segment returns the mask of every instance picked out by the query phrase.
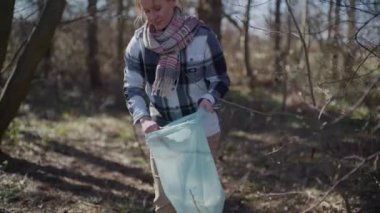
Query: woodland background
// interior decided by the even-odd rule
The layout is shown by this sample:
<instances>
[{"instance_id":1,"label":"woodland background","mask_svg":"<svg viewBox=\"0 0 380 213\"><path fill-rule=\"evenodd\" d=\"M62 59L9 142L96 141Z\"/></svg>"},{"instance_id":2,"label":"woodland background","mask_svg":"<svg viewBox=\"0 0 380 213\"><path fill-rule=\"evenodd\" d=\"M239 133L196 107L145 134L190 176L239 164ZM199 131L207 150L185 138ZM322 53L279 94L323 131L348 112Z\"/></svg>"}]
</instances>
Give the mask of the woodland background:
<instances>
[{"instance_id":1,"label":"woodland background","mask_svg":"<svg viewBox=\"0 0 380 213\"><path fill-rule=\"evenodd\" d=\"M191 0L183 2L185 11L202 19L214 29L223 46L232 83L230 91L223 101L220 111L223 133L218 168L227 196L225 212L380 212L380 170L378 164L380 152L380 0ZM122 90L123 70L123 52L136 27L133 0L0 0L0 212L152 212L153 188L149 165L149 154L138 126L133 127L126 108Z\"/></svg>"}]
</instances>

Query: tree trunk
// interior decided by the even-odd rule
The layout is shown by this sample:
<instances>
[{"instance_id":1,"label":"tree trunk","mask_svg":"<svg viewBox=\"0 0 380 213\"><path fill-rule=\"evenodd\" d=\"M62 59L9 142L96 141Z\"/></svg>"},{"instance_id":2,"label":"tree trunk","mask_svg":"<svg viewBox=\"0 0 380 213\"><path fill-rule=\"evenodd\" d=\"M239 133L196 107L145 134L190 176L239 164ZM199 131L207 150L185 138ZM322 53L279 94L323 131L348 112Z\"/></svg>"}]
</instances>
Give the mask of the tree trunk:
<instances>
[{"instance_id":1,"label":"tree trunk","mask_svg":"<svg viewBox=\"0 0 380 213\"><path fill-rule=\"evenodd\" d=\"M219 40L221 40L221 23L223 11L223 7L222 2L221 0L199 0L198 5L197 11L198 13L198 17L209 25L210 25L213 30L216 34Z\"/></svg>"},{"instance_id":2,"label":"tree trunk","mask_svg":"<svg viewBox=\"0 0 380 213\"><path fill-rule=\"evenodd\" d=\"M96 3L97 5L97 0L88 0L88 5L87 9L88 13L91 17L87 19L87 40L88 44L87 63L87 67L90 77L90 85L93 89L102 87L102 82L101 82L99 65L97 57L98 48L97 33L97 10Z\"/></svg>"},{"instance_id":3,"label":"tree trunk","mask_svg":"<svg viewBox=\"0 0 380 213\"><path fill-rule=\"evenodd\" d=\"M50 41L52 42L49 46L49 47L44 56L41 62L41 64L40 68L42 72L42 77L47 78L52 68L52 64L51 57L53 54L53 52L54 40ZM45 0L37 0L38 12L39 15L37 16L39 17L41 16L44 8L45 2Z\"/></svg>"},{"instance_id":4,"label":"tree trunk","mask_svg":"<svg viewBox=\"0 0 380 213\"><path fill-rule=\"evenodd\" d=\"M301 30L297 23L296 19L292 10L289 3L289 0L285 0L288 10L288 11L292 18L293 22L294 23L298 33L304 49L305 58L307 74L308 81L309 85L309 89L311 98L313 105L314 106L316 106L316 100L315 100L313 84L311 68L309 58L307 47L307 45L304 38Z\"/></svg>"},{"instance_id":5,"label":"tree trunk","mask_svg":"<svg viewBox=\"0 0 380 213\"><path fill-rule=\"evenodd\" d=\"M8 42L11 30L15 0L0 0L0 70L2 70L2 67L5 60L7 50Z\"/></svg>"},{"instance_id":6,"label":"tree trunk","mask_svg":"<svg viewBox=\"0 0 380 213\"><path fill-rule=\"evenodd\" d=\"M334 28L334 42L333 47L332 66L332 78L334 79L338 79L339 77L338 69L339 57L339 50L340 24L340 13L339 15L341 0L336 0L335 11L335 15Z\"/></svg>"},{"instance_id":7,"label":"tree trunk","mask_svg":"<svg viewBox=\"0 0 380 213\"><path fill-rule=\"evenodd\" d=\"M123 72L120 71L122 69L124 62L123 58L124 56L124 52L125 46L124 39L125 23L125 19L123 15L124 7L124 0L118 0L117 13L118 18L117 27L117 39L116 43L117 55L117 69L121 75L123 75Z\"/></svg>"},{"instance_id":8,"label":"tree trunk","mask_svg":"<svg viewBox=\"0 0 380 213\"><path fill-rule=\"evenodd\" d=\"M275 32L278 32L278 33L275 33L274 42L275 63L275 74L276 78L282 75L282 66L281 47L280 49L281 41L282 37L280 33L281 31L281 0L276 0L275 16L275 20L274 27Z\"/></svg>"},{"instance_id":9,"label":"tree trunk","mask_svg":"<svg viewBox=\"0 0 380 213\"><path fill-rule=\"evenodd\" d=\"M331 38L332 28L333 30L332 19L332 13L334 6L334 2L332 1L330 1L328 13L328 35L327 39L329 42Z\"/></svg>"},{"instance_id":10,"label":"tree trunk","mask_svg":"<svg viewBox=\"0 0 380 213\"><path fill-rule=\"evenodd\" d=\"M309 45L309 34L308 36L309 28L309 21L308 23L309 17L309 7L308 0L305 0L304 3L304 8L302 16L302 22L301 27L302 33L304 36L305 43L307 44L307 52ZM305 61L301 60L305 57L303 57L304 53L303 54L304 49L302 43L299 43L299 47L298 48L299 52L298 63L298 68L299 66L302 70L305 65Z\"/></svg>"},{"instance_id":11,"label":"tree trunk","mask_svg":"<svg viewBox=\"0 0 380 213\"><path fill-rule=\"evenodd\" d=\"M31 34L26 45L17 61L16 66L9 77L0 97L0 140L8 126L17 113L19 107L26 96L32 79L35 73L38 64L49 47L50 42L52 39L56 28L60 21L66 4L66 0L48 0L38 23L38 24L34 29Z\"/></svg>"},{"instance_id":12,"label":"tree trunk","mask_svg":"<svg viewBox=\"0 0 380 213\"><path fill-rule=\"evenodd\" d=\"M253 0L248 0L248 2L246 6L246 9L243 22L243 32L241 36L240 43L241 41L242 48L244 51L244 62L245 66L247 83L252 87L253 87L254 81L252 66L250 62L251 58L249 45L250 41L249 29L250 15L250 10Z\"/></svg>"},{"instance_id":13,"label":"tree trunk","mask_svg":"<svg viewBox=\"0 0 380 213\"><path fill-rule=\"evenodd\" d=\"M288 80L288 76L287 69L285 68L288 62L287 63L287 59L289 55L291 49L292 33L291 15L289 13L287 16L287 22L288 32L287 36L285 49L282 51L283 65L283 72L282 91L282 96L283 94L282 103L282 111L284 111L286 110L287 92L288 87L287 86Z\"/></svg>"},{"instance_id":14,"label":"tree trunk","mask_svg":"<svg viewBox=\"0 0 380 213\"><path fill-rule=\"evenodd\" d=\"M354 8L356 4L356 0L350 0L350 6L352 7L347 9L347 10L349 22L348 25L347 37L348 41L347 46L345 49L344 58L344 71L343 78L345 78L353 73L353 66L356 54L354 40L354 36L356 32L356 13ZM340 86L344 86L344 83Z\"/></svg>"}]
</instances>

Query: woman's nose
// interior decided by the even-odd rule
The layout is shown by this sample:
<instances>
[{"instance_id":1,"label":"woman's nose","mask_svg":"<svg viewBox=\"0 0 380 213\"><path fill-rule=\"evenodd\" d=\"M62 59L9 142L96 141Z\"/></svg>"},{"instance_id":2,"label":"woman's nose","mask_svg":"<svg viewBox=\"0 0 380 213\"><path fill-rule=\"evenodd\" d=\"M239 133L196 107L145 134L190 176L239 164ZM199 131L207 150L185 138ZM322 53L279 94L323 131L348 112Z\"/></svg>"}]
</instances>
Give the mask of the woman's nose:
<instances>
[{"instance_id":1,"label":"woman's nose","mask_svg":"<svg viewBox=\"0 0 380 213\"><path fill-rule=\"evenodd\" d=\"M157 19L157 17L155 13L151 13L148 15L147 16L148 21L152 23L153 22L155 22L153 21Z\"/></svg>"},{"instance_id":2,"label":"woman's nose","mask_svg":"<svg viewBox=\"0 0 380 213\"><path fill-rule=\"evenodd\" d=\"M153 12L152 14L153 18L152 16L153 20L156 20L157 19L159 15L158 12Z\"/></svg>"}]
</instances>

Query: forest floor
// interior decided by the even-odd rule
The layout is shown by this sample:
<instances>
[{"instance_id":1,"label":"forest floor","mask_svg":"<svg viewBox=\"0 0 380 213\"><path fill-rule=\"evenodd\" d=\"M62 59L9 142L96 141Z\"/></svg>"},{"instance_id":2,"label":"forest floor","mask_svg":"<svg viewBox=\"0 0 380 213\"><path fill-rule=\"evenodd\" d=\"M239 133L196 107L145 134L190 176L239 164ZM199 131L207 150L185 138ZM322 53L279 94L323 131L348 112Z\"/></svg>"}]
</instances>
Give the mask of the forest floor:
<instances>
[{"instance_id":1,"label":"forest floor","mask_svg":"<svg viewBox=\"0 0 380 213\"><path fill-rule=\"evenodd\" d=\"M59 92L47 89L33 88L32 93L22 106L17 117L12 123L2 145L0 155L0 213L27 212L153 212L152 201L154 195L147 148L142 136L135 131L122 99L102 93L84 93L74 88ZM253 93L235 88L229 93L227 100L261 112L250 112L234 105L225 104L220 111L223 131L218 167L226 194L225 212L301 212L319 201L330 188L345 175L358 166L361 160L359 156L366 157L380 150L379 134L367 132L365 120L347 119L331 127L321 128L323 121L316 119L319 113L302 104L290 106L286 113L280 114L280 103L270 99L269 90L258 90ZM340 182L335 188L312 212L380 212L380 174L376 159L369 160L347 179Z\"/></svg>"}]
</instances>

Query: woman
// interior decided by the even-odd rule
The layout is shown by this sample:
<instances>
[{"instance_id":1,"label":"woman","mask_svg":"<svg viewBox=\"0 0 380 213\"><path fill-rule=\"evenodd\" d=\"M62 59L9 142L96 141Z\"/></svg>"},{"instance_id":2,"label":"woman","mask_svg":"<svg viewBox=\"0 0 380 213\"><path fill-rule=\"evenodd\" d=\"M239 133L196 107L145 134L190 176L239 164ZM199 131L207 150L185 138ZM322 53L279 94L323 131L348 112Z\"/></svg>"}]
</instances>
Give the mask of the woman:
<instances>
[{"instance_id":1,"label":"woman","mask_svg":"<svg viewBox=\"0 0 380 213\"><path fill-rule=\"evenodd\" d=\"M178 0L135 0L136 9L140 17L145 19L145 23L142 28L137 29L126 50L125 57L126 67L124 71L124 90L128 109L132 116L134 124L140 123L145 134L158 130L163 126L172 121L197 111L198 107L204 107L209 113L205 120L204 127L213 156L215 157L220 135L219 119L214 109L220 100L228 91L229 83L224 56L218 40L212 30L196 18L191 16L187 16L182 13ZM176 212L163 192L161 184L154 163L154 159L151 159L152 170L154 179L155 196L154 203L156 212Z\"/></svg>"}]
</instances>

